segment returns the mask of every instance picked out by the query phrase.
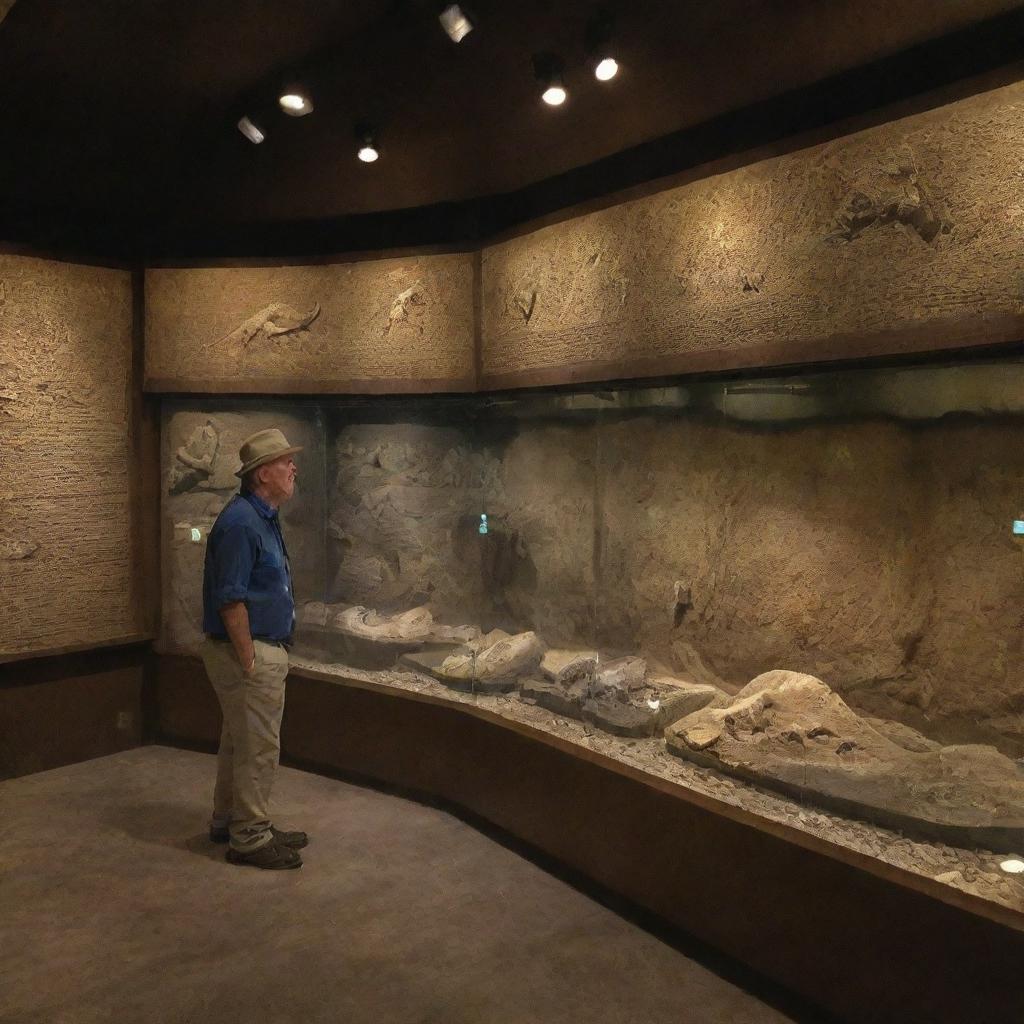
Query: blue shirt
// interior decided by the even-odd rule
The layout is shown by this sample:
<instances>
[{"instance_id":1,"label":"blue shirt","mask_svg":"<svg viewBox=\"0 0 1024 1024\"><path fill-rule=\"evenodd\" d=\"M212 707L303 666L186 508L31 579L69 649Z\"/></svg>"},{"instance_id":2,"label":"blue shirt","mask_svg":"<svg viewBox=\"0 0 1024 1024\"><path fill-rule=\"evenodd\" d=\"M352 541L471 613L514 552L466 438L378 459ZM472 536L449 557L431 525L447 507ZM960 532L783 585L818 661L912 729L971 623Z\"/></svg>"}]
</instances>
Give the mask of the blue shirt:
<instances>
[{"instance_id":1,"label":"blue shirt","mask_svg":"<svg viewBox=\"0 0 1024 1024\"><path fill-rule=\"evenodd\" d=\"M255 494L244 491L232 498L220 513L208 537L205 560L203 630L209 635L222 638L228 636L218 611L228 603L243 601L248 611L251 635L256 638L280 641L290 639L295 621L290 565L280 528L277 511Z\"/></svg>"}]
</instances>

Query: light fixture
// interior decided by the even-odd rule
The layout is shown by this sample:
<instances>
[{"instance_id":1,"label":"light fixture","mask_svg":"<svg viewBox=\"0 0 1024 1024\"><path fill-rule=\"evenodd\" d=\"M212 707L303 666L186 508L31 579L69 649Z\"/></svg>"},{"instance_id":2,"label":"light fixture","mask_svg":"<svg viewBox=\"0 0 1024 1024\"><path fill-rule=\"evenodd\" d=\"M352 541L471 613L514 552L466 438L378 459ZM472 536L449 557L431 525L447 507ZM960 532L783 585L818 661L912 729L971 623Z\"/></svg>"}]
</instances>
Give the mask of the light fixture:
<instances>
[{"instance_id":1,"label":"light fixture","mask_svg":"<svg viewBox=\"0 0 1024 1024\"><path fill-rule=\"evenodd\" d=\"M359 145L357 153L358 159L365 163L371 163L377 161L380 155L373 127L364 123L356 125L355 135Z\"/></svg>"},{"instance_id":2,"label":"light fixture","mask_svg":"<svg viewBox=\"0 0 1024 1024\"><path fill-rule=\"evenodd\" d=\"M1000 868L1005 872L1011 874L1019 874L1024 873L1024 861L1016 858L1011 858L1000 862Z\"/></svg>"},{"instance_id":3,"label":"light fixture","mask_svg":"<svg viewBox=\"0 0 1024 1024\"><path fill-rule=\"evenodd\" d=\"M299 86L293 84L285 87L279 95L279 104L282 110L289 116L298 117L304 116L312 112L314 108L309 94Z\"/></svg>"},{"instance_id":4,"label":"light fixture","mask_svg":"<svg viewBox=\"0 0 1024 1024\"><path fill-rule=\"evenodd\" d=\"M447 4L441 11L438 17L443 28L453 42L460 43L475 27L473 20L459 4Z\"/></svg>"},{"instance_id":5,"label":"light fixture","mask_svg":"<svg viewBox=\"0 0 1024 1024\"><path fill-rule=\"evenodd\" d=\"M561 106L567 98L567 92L563 79L564 65L561 59L556 55L548 53L542 53L533 55L534 74L544 87L541 98L547 104L551 106Z\"/></svg>"},{"instance_id":6,"label":"light fixture","mask_svg":"<svg viewBox=\"0 0 1024 1024\"><path fill-rule=\"evenodd\" d=\"M585 48L597 79L601 81L608 81L615 77L619 70L619 65L613 54L612 40L614 24L611 14L604 8L594 13L588 21L585 34Z\"/></svg>"},{"instance_id":7,"label":"light fixture","mask_svg":"<svg viewBox=\"0 0 1024 1024\"><path fill-rule=\"evenodd\" d=\"M567 92L560 79L554 79L542 93L542 98L544 102L551 106L559 106L563 104L567 97Z\"/></svg>"},{"instance_id":8,"label":"light fixture","mask_svg":"<svg viewBox=\"0 0 1024 1024\"><path fill-rule=\"evenodd\" d=\"M237 123L238 129L244 137L254 144L259 144L264 141L265 135L261 128L247 116L243 116Z\"/></svg>"}]
</instances>

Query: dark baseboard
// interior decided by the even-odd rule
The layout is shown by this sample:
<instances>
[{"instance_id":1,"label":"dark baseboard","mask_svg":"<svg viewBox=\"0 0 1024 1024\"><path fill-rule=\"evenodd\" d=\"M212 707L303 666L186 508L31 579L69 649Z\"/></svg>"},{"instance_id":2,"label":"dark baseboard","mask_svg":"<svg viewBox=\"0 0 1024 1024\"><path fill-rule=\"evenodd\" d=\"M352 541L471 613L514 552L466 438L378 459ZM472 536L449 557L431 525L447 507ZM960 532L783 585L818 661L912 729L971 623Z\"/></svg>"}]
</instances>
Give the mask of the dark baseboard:
<instances>
[{"instance_id":1,"label":"dark baseboard","mask_svg":"<svg viewBox=\"0 0 1024 1024\"><path fill-rule=\"evenodd\" d=\"M129 645L78 651L0 664L0 778L8 778L50 769L136 747L143 741L146 729L144 713L148 668L152 658L149 642L136 642Z\"/></svg>"}]
</instances>

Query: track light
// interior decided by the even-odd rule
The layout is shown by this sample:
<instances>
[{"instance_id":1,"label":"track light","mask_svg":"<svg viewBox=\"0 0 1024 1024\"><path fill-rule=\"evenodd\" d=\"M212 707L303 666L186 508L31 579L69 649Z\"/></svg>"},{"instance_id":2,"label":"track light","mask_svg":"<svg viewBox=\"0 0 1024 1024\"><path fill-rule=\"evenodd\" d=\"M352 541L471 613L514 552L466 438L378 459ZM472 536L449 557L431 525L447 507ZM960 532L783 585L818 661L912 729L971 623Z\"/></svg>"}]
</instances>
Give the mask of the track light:
<instances>
[{"instance_id":1,"label":"track light","mask_svg":"<svg viewBox=\"0 0 1024 1024\"><path fill-rule=\"evenodd\" d=\"M265 135L261 128L247 116L243 116L237 123L238 130L253 144L259 144L264 141Z\"/></svg>"},{"instance_id":2,"label":"track light","mask_svg":"<svg viewBox=\"0 0 1024 1024\"><path fill-rule=\"evenodd\" d=\"M542 85L543 89L541 99L550 106L560 106L565 102L567 95L563 77L564 65L561 59L556 55L547 53L533 55L533 61L535 76Z\"/></svg>"},{"instance_id":3,"label":"track light","mask_svg":"<svg viewBox=\"0 0 1024 1024\"><path fill-rule=\"evenodd\" d=\"M560 79L554 79L548 86L541 95L544 102L551 106L559 106L563 104L567 97L567 92L563 84Z\"/></svg>"},{"instance_id":4,"label":"track light","mask_svg":"<svg viewBox=\"0 0 1024 1024\"><path fill-rule=\"evenodd\" d=\"M308 92L296 85L287 85L279 95L279 104L283 112L290 116L297 117L305 116L313 111L313 104Z\"/></svg>"},{"instance_id":5,"label":"track light","mask_svg":"<svg viewBox=\"0 0 1024 1024\"><path fill-rule=\"evenodd\" d=\"M585 48L597 79L601 81L608 81L615 77L619 69L619 65L613 54L612 40L614 24L611 14L603 9L596 12L588 21L585 36Z\"/></svg>"},{"instance_id":6,"label":"track light","mask_svg":"<svg viewBox=\"0 0 1024 1024\"><path fill-rule=\"evenodd\" d=\"M442 26L453 42L458 43L468 35L475 27L473 20L459 4L450 4L443 7L438 17Z\"/></svg>"},{"instance_id":7,"label":"track light","mask_svg":"<svg viewBox=\"0 0 1024 1024\"><path fill-rule=\"evenodd\" d=\"M375 133L371 126L364 124L356 125L355 133L359 146L357 153L358 159L365 163L371 163L377 161L380 155Z\"/></svg>"}]
</instances>

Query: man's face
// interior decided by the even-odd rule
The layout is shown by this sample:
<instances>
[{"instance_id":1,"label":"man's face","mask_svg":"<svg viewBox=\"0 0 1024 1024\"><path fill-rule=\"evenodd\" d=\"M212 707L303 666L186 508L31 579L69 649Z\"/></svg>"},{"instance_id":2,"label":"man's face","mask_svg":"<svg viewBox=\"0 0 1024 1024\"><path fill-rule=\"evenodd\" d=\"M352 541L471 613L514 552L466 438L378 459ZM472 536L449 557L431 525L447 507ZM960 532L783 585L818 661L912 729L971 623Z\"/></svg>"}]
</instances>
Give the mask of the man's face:
<instances>
[{"instance_id":1,"label":"man's face","mask_svg":"<svg viewBox=\"0 0 1024 1024\"><path fill-rule=\"evenodd\" d=\"M260 478L266 491L269 502L276 506L288 500L293 496L297 472L297 468L292 455L285 455L266 464L260 468Z\"/></svg>"}]
</instances>

